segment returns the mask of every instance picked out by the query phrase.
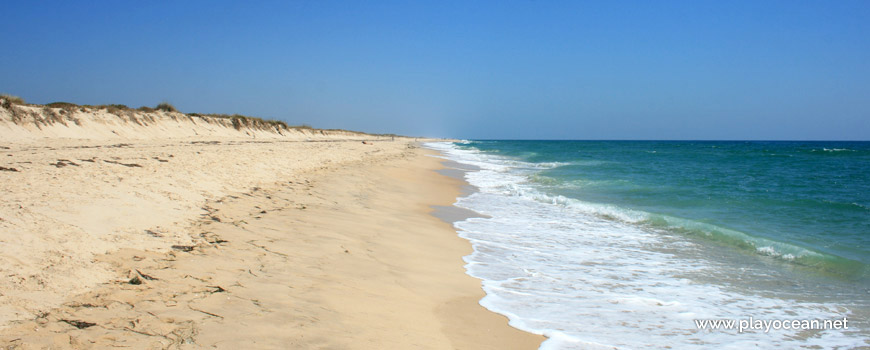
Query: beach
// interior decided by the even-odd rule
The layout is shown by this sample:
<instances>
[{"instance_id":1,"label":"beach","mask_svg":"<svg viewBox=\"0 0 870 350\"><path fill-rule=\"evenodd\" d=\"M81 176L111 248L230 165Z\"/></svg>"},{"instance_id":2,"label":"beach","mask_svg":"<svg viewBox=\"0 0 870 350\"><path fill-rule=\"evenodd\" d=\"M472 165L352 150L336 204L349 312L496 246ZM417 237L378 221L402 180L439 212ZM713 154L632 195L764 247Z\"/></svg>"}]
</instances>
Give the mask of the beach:
<instances>
[{"instance_id":1,"label":"beach","mask_svg":"<svg viewBox=\"0 0 870 350\"><path fill-rule=\"evenodd\" d=\"M151 348L434 348L479 349L536 348L544 338L509 327L505 318L478 305L484 294L479 281L465 274L462 257L472 252L468 242L458 237L452 225L431 215L433 206L450 206L460 193L461 181L435 172L443 166L433 151L421 149L414 140L345 132L286 131L280 134L212 122L210 132L168 133L164 125L202 127L203 123L188 124L182 116L157 113L150 125L137 125L128 119L104 128L113 116L94 111L74 114L84 124L55 122L43 125L6 119L2 131L2 184L4 196L0 210L0 343L5 348L95 348L114 347ZM99 122L107 132L87 133L89 120Z\"/></svg>"}]
</instances>

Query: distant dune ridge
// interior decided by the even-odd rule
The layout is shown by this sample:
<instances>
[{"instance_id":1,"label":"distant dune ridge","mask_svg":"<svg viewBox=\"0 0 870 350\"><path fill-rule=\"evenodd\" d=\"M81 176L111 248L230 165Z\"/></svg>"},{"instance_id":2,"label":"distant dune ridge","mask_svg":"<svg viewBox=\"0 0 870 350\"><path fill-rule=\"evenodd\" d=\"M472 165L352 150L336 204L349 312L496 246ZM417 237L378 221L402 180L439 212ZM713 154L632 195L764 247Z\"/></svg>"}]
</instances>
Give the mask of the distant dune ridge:
<instances>
[{"instance_id":1,"label":"distant dune ridge","mask_svg":"<svg viewBox=\"0 0 870 350\"><path fill-rule=\"evenodd\" d=\"M177 138L190 137L241 137L267 139L324 139L369 138L374 136L391 137L396 135L377 135L351 131L315 129L307 126L289 126L284 122L237 115L203 114L178 112L170 104L162 103L156 108L142 107L136 110L120 105L83 106L61 102L44 105L25 104L23 100L13 96L3 95L0 99L0 140L8 142L22 142L48 138L62 138L103 140L124 138L131 139Z\"/></svg>"}]
</instances>

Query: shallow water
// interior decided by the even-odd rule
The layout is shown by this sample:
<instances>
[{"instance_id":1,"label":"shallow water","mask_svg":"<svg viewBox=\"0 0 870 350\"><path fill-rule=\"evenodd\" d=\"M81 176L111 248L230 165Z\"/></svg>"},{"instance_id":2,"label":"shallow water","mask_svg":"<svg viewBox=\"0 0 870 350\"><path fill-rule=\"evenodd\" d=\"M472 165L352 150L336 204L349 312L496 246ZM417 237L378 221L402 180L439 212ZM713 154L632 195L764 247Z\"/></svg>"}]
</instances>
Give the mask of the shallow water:
<instances>
[{"instance_id":1,"label":"shallow water","mask_svg":"<svg viewBox=\"0 0 870 350\"><path fill-rule=\"evenodd\" d=\"M513 326L552 337L544 348L586 348L598 345L626 348L698 348L714 346L721 348L822 346L850 348L868 344L868 270L870 145L863 143L485 141L462 144L428 144L456 163L477 166L464 177L479 190L460 198L455 205L484 214L489 218L471 218L455 223L460 235L472 241L474 253L466 258L468 273L483 280L487 296L481 304L510 317ZM698 330L695 319L749 319L769 320L816 319L850 319L849 330L804 331L788 330L754 331Z\"/></svg>"}]
</instances>

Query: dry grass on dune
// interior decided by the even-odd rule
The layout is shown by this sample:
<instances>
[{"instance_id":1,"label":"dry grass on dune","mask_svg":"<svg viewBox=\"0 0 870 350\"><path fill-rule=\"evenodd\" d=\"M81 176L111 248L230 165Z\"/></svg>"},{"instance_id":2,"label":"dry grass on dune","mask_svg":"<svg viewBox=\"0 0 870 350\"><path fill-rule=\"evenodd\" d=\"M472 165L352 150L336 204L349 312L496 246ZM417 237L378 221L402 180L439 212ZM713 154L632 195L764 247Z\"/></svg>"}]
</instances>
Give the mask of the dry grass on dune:
<instances>
[{"instance_id":1,"label":"dry grass on dune","mask_svg":"<svg viewBox=\"0 0 870 350\"><path fill-rule=\"evenodd\" d=\"M13 123L20 125L34 125L40 129L55 124L68 126L72 124L83 126L82 121L89 118L88 114L93 114L101 112L116 116L125 122L146 126L155 123L158 119L168 117L176 121L186 118L192 121L196 118L210 124L223 124L231 127L238 131L259 130L286 136L290 132L300 132L312 134L347 133L378 137L403 137L395 134L358 132L344 129L317 129L307 124L295 125L290 125L281 120L267 119L239 114L195 113L184 113L168 102L163 102L153 107L144 106L137 108L132 108L122 104L88 105L80 105L68 102L54 102L43 105L26 103L21 97L0 94L0 108L5 109Z\"/></svg>"}]
</instances>

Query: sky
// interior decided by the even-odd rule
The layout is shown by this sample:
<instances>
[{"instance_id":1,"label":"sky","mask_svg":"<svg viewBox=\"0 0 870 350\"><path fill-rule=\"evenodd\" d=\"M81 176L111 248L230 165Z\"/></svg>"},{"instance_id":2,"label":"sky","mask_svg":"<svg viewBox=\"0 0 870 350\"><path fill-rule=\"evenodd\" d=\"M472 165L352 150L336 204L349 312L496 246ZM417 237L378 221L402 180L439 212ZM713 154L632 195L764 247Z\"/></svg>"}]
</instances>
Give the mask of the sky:
<instances>
[{"instance_id":1,"label":"sky","mask_svg":"<svg viewBox=\"0 0 870 350\"><path fill-rule=\"evenodd\" d=\"M369 132L472 139L870 140L870 1L427 1L166 1L5 1L0 16L0 92L20 96L30 103L124 104L134 107L170 102L183 112L242 114L325 128L342 128Z\"/></svg>"}]
</instances>

